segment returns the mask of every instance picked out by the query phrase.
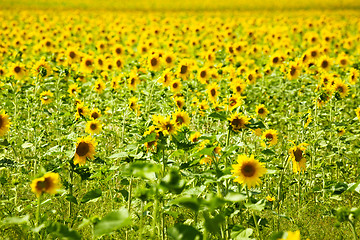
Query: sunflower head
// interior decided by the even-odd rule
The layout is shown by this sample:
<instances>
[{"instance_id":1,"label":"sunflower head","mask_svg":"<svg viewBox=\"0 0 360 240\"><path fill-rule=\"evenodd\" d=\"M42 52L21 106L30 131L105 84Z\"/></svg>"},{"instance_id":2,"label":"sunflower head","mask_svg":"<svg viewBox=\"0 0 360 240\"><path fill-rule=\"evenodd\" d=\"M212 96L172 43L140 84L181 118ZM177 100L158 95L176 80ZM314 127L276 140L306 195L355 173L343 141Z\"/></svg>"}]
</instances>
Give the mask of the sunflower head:
<instances>
[{"instance_id":1,"label":"sunflower head","mask_svg":"<svg viewBox=\"0 0 360 240\"><path fill-rule=\"evenodd\" d=\"M46 173L43 177L35 179L34 179L30 185L30 186L32 190L36 195L38 197L40 197L45 192L49 194L55 194L57 190L60 186L59 181L59 174L50 172L51 173Z\"/></svg>"},{"instance_id":2,"label":"sunflower head","mask_svg":"<svg viewBox=\"0 0 360 240\"><path fill-rule=\"evenodd\" d=\"M85 132L86 132L93 135L94 134L98 134L100 133L102 129L102 124L98 121L100 120L95 119L95 120L88 121L86 125Z\"/></svg>"},{"instance_id":3,"label":"sunflower head","mask_svg":"<svg viewBox=\"0 0 360 240\"><path fill-rule=\"evenodd\" d=\"M95 141L95 139L90 136L86 136L88 137L79 138L76 144L76 149L74 157L74 164L84 165L86 161L87 158L93 159L94 157L95 152L95 148L97 144Z\"/></svg>"},{"instance_id":4,"label":"sunflower head","mask_svg":"<svg viewBox=\"0 0 360 240\"><path fill-rule=\"evenodd\" d=\"M11 122L10 123L9 117L5 112L3 109L1 112L0 110L0 137L3 136L9 131Z\"/></svg>"},{"instance_id":5,"label":"sunflower head","mask_svg":"<svg viewBox=\"0 0 360 240\"><path fill-rule=\"evenodd\" d=\"M233 131L238 132L242 129L245 129L247 124L249 123L250 118L246 117L248 116L241 115L237 113L236 113L232 115L231 116L229 119L228 118L230 126Z\"/></svg>"},{"instance_id":6,"label":"sunflower head","mask_svg":"<svg viewBox=\"0 0 360 240\"><path fill-rule=\"evenodd\" d=\"M256 107L255 111L257 115L263 118L266 117L267 114L269 113L267 109L264 104L263 104L256 106Z\"/></svg>"},{"instance_id":7,"label":"sunflower head","mask_svg":"<svg viewBox=\"0 0 360 240\"><path fill-rule=\"evenodd\" d=\"M292 160L293 166L293 172L296 173L300 171L301 172L306 170L306 163L305 154L306 146L309 144L303 143L297 145L293 142L291 142L295 145L293 147L289 149L290 156L290 160Z\"/></svg>"},{"instance_id":8,"label":"sunflower head","mask_svg":"<svg viewBox=\"0 0 360 240\"><path fill-rule=\"evenodd\" d=\"M177 127L186 126L188 126L190 123L190 118L188 114L186 112L182 111L178 111L173 114L173 120L175 123Z\"/></svg>"},{"instance_id":9,"label":"sunflower head","mask_svg":"<svg viewBox=\"0 0 360 240\"><path fill-rule=\"evenodd\" d=\"M249 158L245 155L239 155L237 159L237 164L232 165L232 168L234 168L230 171L232 172L234 177L235 177L234 182L237 182L246 186L249 188L255 187L261 183L260 177L262 177L266 172L267 171L263 164L254 158L252 154Z\"/></svg>"},{"instance_id":10,"label":"sunflower head","mask_svg":"<svg viewBox=\"0 0 360 240\"><path fill-rule=\"evenodd\" d=\"M278 140L278 135L277 131L272 129L267 129L269 130L264 131L262 135L262 139L266 142L264 143L270 146L274 146L273 145L277 144Z\"/></svg>"}]
</instances>

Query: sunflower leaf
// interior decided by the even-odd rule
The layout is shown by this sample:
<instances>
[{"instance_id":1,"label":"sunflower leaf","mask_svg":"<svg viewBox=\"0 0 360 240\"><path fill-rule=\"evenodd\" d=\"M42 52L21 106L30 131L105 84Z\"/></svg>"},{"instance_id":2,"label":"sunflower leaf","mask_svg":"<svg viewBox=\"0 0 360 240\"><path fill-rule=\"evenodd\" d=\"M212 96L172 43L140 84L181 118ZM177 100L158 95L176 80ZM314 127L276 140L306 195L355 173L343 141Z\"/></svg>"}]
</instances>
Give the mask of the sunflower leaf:
<instances>
[{"instance_id":1,"label":"sunflower leaf","mask_svg":"<svg viewBox=\"0 0 360 240\"><path fill-rule=\"evenodd\" d=\"M102 192L101 189L96 189L92 190L86 193L83 197L81 201L81 203L86 203L90 201L91 200L97 199L98 198L102 196Z\"/></svg>"},{"instance_id":2,"label":"sunflower leaf","mask_svg":"<svg viewBox=\"0 0 360 240\"><path fill-rule=\"evenodd\" d=\"M102 236L100 235L108 234L122 227L127 226L131 224L131 219L129 218L129 214L127 210L123 208L122 210L111 212L108 214L97 223L94 227L94 235L97 237Z\"/></svg>"}]
</instances>

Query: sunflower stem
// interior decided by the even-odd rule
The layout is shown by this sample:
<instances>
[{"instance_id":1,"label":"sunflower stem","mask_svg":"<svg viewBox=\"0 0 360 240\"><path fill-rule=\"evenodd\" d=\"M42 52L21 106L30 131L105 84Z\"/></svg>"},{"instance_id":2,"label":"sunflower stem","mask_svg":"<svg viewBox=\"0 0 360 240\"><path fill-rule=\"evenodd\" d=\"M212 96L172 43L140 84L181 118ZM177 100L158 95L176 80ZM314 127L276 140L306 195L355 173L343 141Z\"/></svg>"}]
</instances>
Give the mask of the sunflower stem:
<instances>
[{"instance_id":1,"label":"sunflower stem","mask_svg":"<svg viewBox=\"0 0 360 240\"><path fill-rule=\"evenodd\" d=\"M354 240L358 240L359 239L357 235L355 224L356 223L355 220L353 221L349 221L352 231L354 239Z\"/></svg>"},{"instance_id":2,"label":"sunflower stem","mask_svg":"<svg viewBox=\"0 0 360 240\"><path fill-rule=\"evenodd\" d=\"M40 195L37 200L38 200L37 203L36 219L36 227L40 225L40 212L41 198L42 194L40 194Z\"/></svg>"},{"instance_id":3,"label":"sunflower stem","mask_svg":"<svg viewBox=\"0 0 360 240\"><path fill-rule=\"evenodd\" d=\"M258 236L260 240L262 239L261 235L260 234L258 223L257 219L256 221L256 216L254 212L255 211L250 211L252 212L252 216L254 221L254 223L256 230ZM249 191L247 186L246 186L247 202L247 203L251 203L251 201Z\"/></svg>"},{"instance_id":4,"label":"sunflower stem","mask_svg":"<svg viewBox=\"0 0 360 240\"><path fill-rule=\"evenodd\" d=\"M70 161L69 163L70 167L69 174L69 195L72 196L73 196L73 176L74 168ZM70 220L72 216L72 203L73 202L69 201L69 222L70 224Z\"/></svg>"}]
</instances>

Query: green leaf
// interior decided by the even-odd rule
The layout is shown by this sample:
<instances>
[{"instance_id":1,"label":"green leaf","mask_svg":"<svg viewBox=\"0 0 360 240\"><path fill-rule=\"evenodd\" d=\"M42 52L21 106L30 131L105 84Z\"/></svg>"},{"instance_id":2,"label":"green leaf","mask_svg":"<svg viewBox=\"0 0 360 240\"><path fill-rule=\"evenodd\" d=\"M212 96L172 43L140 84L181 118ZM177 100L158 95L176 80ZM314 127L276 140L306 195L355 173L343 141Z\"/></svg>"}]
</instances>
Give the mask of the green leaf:
<instances>
[{"instance_id":1,"label":"green leaf","mask_svg":"<svg viewBox=\"0 0 360 240\"><path fill-rule=\"evenodd\" d=\"M152 132L152 133L146 136L137 143L139 144L143 144L149 142L155 141L156 139L156 132Z\"/></svg>"},{"instance_id":2,"label":"green leaf","mask_svg":"<svg viewBox=\"0 0 360 240\"><path fill-rule=\"evenodd\" d=\"M178 223L174 225L174 227L169 228L168 231L167 231L170 238L170 239L177 240L202 240L203 238L202 234L198 230L191 226Z\"/></svg>"},{"instance_id":3,"label":"green leaf","mask_svg":"<svg viewBox=\"0 0 360 240\"><path fill-rule=\"evenodd\" d=\"M33 144L28 142L26 142L22 144L21 147L25 149L28 148L33 147Z\"/></svg>"},{"instance_id":4,"label":"green leaf","mask_svg":"<svg viewBox=\"0 0 360 240\"><path fill-rule=\"evenodd\" d=\"M216 234L220 234L220 228L221 224L225 221L225 218L221 213L215 216L216 217L212 217L207 213L209 212L204 212L205 224L206 229L211 233Z\"/></svg>"},{"instance_id":5,"label":"green leaf","mask_svg":"<svg viewBox=\"0 0 360 240\"><path fill-rule=\"evenodd\" d=\"M126 152L118 152L120 153L116 153L108 157L108 158L112 159L117 158L123 158L128 157L128 153Z\"/></svg>"},{"instance_id":6,"label":"green leaf","mask_svg":"<svg viewBox=\"0 0 360 240\"><path fill-rule=\"evenodd\" d=\"M128 212L126 209L122 209L118 211L111 212L108 214L97 223L94 227L94 235L97 237L102 236L100 235L108 234L122 227L127 226L131 224L131 220L129 216Z\"/></svg>"},{"instance_id":7,"label":"green leaf","mask_svg":"<svg viewBox=\"0 0 360 240\"><path fill-rule=\"evenodd\" d=\"M227 116L226 116L225 112L214 112L210 114L209 117L217 119L224 121L227 120Z\"/></svg>"},{"instance_id":8,"label":"green leaf","mask_svg":"<svg viewBox=\"0 0 360 240\"><path fill-rule=\"evenodd\" d=\"M246 207L253 210L257 211L261 211L265 208L266 202L262 200L258 201L256 204L250 203L245 203L245 207Z\"/></svg>"},{"instance_id":9,"label":"green leaf","mask_svg":"<svg viewBox=\"0 0 360 240\"><path fill-rule=\"evenodd\" d=\"M101 189L96 189L92 190L86 193L83 197L81 201L81 203L86 203L90 201L91 200L99 198L101 195L102 197L102 193Z\"/></svg>"},{"instance_id":10,"label":"green leaf","mask_svg":"<svg viewBox=\"0 0 360 240\"><path fill-rule=\"evenodd\" d=\"M75 240L81 240L81 238L80 234L76 231L69 228L65 225L60 223L52 223L47 227L47 231L52 235L54 235L60 238L60 239Z\"/></svg>"},{"instance_id":11,"label":"green leaf","mask_svg":"<svg viewBox=\"0 0 360 240\"><path fill-rule=\"evenodd\" d=\"M73 204L78 204L77 200L73 195L67 194L69 195L66 195L65 199L70 202L75 203Z\"/></svg>"},{"instance_id":12,"label":"green leaf","mask_svg":"<svg viewBox=\"0 0 360 240\"><path fill-rule=\"evenodd\" d=\"M244 194L239 193L229 192L225 197L224 199L227 201L234 202L245 201L247 198L248 197Z\"/></svg>"},{"instance_id":13,"label":"green leaf","mask_svg":"<svg viewBox=\"0 0 360 240\"><path fill-rule=\"evenodd\" d=\"M266 155L274 155L275 153L275 152L269 149L266 149L260 152Z\"/></svg>"},{"instance_id":14,"label":"green leaf","mask_svg":"<svg viewBox=\"0 0 360 240\"><path fill-rule=\"evenodd\" d=\"M2 140L4 141L0 141L0 146L9 146L10 144L7 140L7 139Z\"/></svg>"},{"instance_id":15,"label":"green leaf","mask_svg":"<svg viewBox=\"0 0 360 240\"><path fill-rule=\"evenodd\" d=\"M349 188L347 190L352 192L356 192L360 194L360 182L358 183L353 183L349 184Z\"/></svg>"},{"instance_id":16,"label":"green leaf","mask_svg":"<svg viewBox=\"0 0 360 240\"><path fill-rule=\"evenodd\" d=\"M196 212L199 211L200 205L200 199L191 197L182 197L184 198L180 198L173 201L173 203L175 203L188 208Z\"/></svg>"},{"instance_id":17,"label":"green leaf","mask_svg":"<svg viewBox=\"0 0 360 240\"><path fill-rule=\"evenodd\" d=\"M209 148L205 148L192 155L192 157L197 157L203 155L205 155L212 156L213 152L215 148L216 147L211 147Z\"/></svg>"},{"instance_id":18,"label":"green leaf","mask_svg":"<svg viewBox=\"0 0 360 240\"><path fill-rule=\"evenodd\" d=\"M7 224L28 224L29 222L29 217L30 219L29 215L26 215L22 217L9 217L5 218L2 222L2 224L6 225Z\"/></svg>"}]
</instances>

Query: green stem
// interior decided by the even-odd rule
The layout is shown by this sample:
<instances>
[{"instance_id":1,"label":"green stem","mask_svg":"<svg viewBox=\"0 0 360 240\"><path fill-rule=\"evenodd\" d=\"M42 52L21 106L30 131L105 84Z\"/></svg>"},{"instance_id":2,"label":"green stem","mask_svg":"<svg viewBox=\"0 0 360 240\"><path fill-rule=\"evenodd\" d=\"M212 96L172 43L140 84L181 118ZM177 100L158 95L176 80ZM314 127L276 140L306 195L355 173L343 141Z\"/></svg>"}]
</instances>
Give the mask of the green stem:
<instances>
[{"instance_id":1,"label":"green stem","mask_svg":"<svg viewBox=\"0 0 360 240\"><path fill-rule=\"evenodd\" d=\"M350 223L354 238L354 240L358 240L359 239L356 232L355 221L356 220L352 221L349 221L349 223Z\"/></svg>"},{"instance_id":2,"label":"green stem","mask_svg":"<svg viewBox=\"0 0 360 240\"><path fill-rule=\"evenodd\" d=\"M255 226L257 233L258 236L260 240L262 239L260 233L258 223L256 219L256 217L254 211L251 211L252 213L253 218ZM248 187L246 186L247 202L248 203L250 203L250 197Z\"/></svg>"},{"instance_id":3,"label":"green stem","mask_svg":"<svg viewBox=\"0 0 360 240\"><path fill-rule=\"evenodd\" d=\"M36 219L36 226L39 226L40 224L40 213L41 197L42 196L41 194L38 198L37 204Z\"/></svg>"}]
</instances>

